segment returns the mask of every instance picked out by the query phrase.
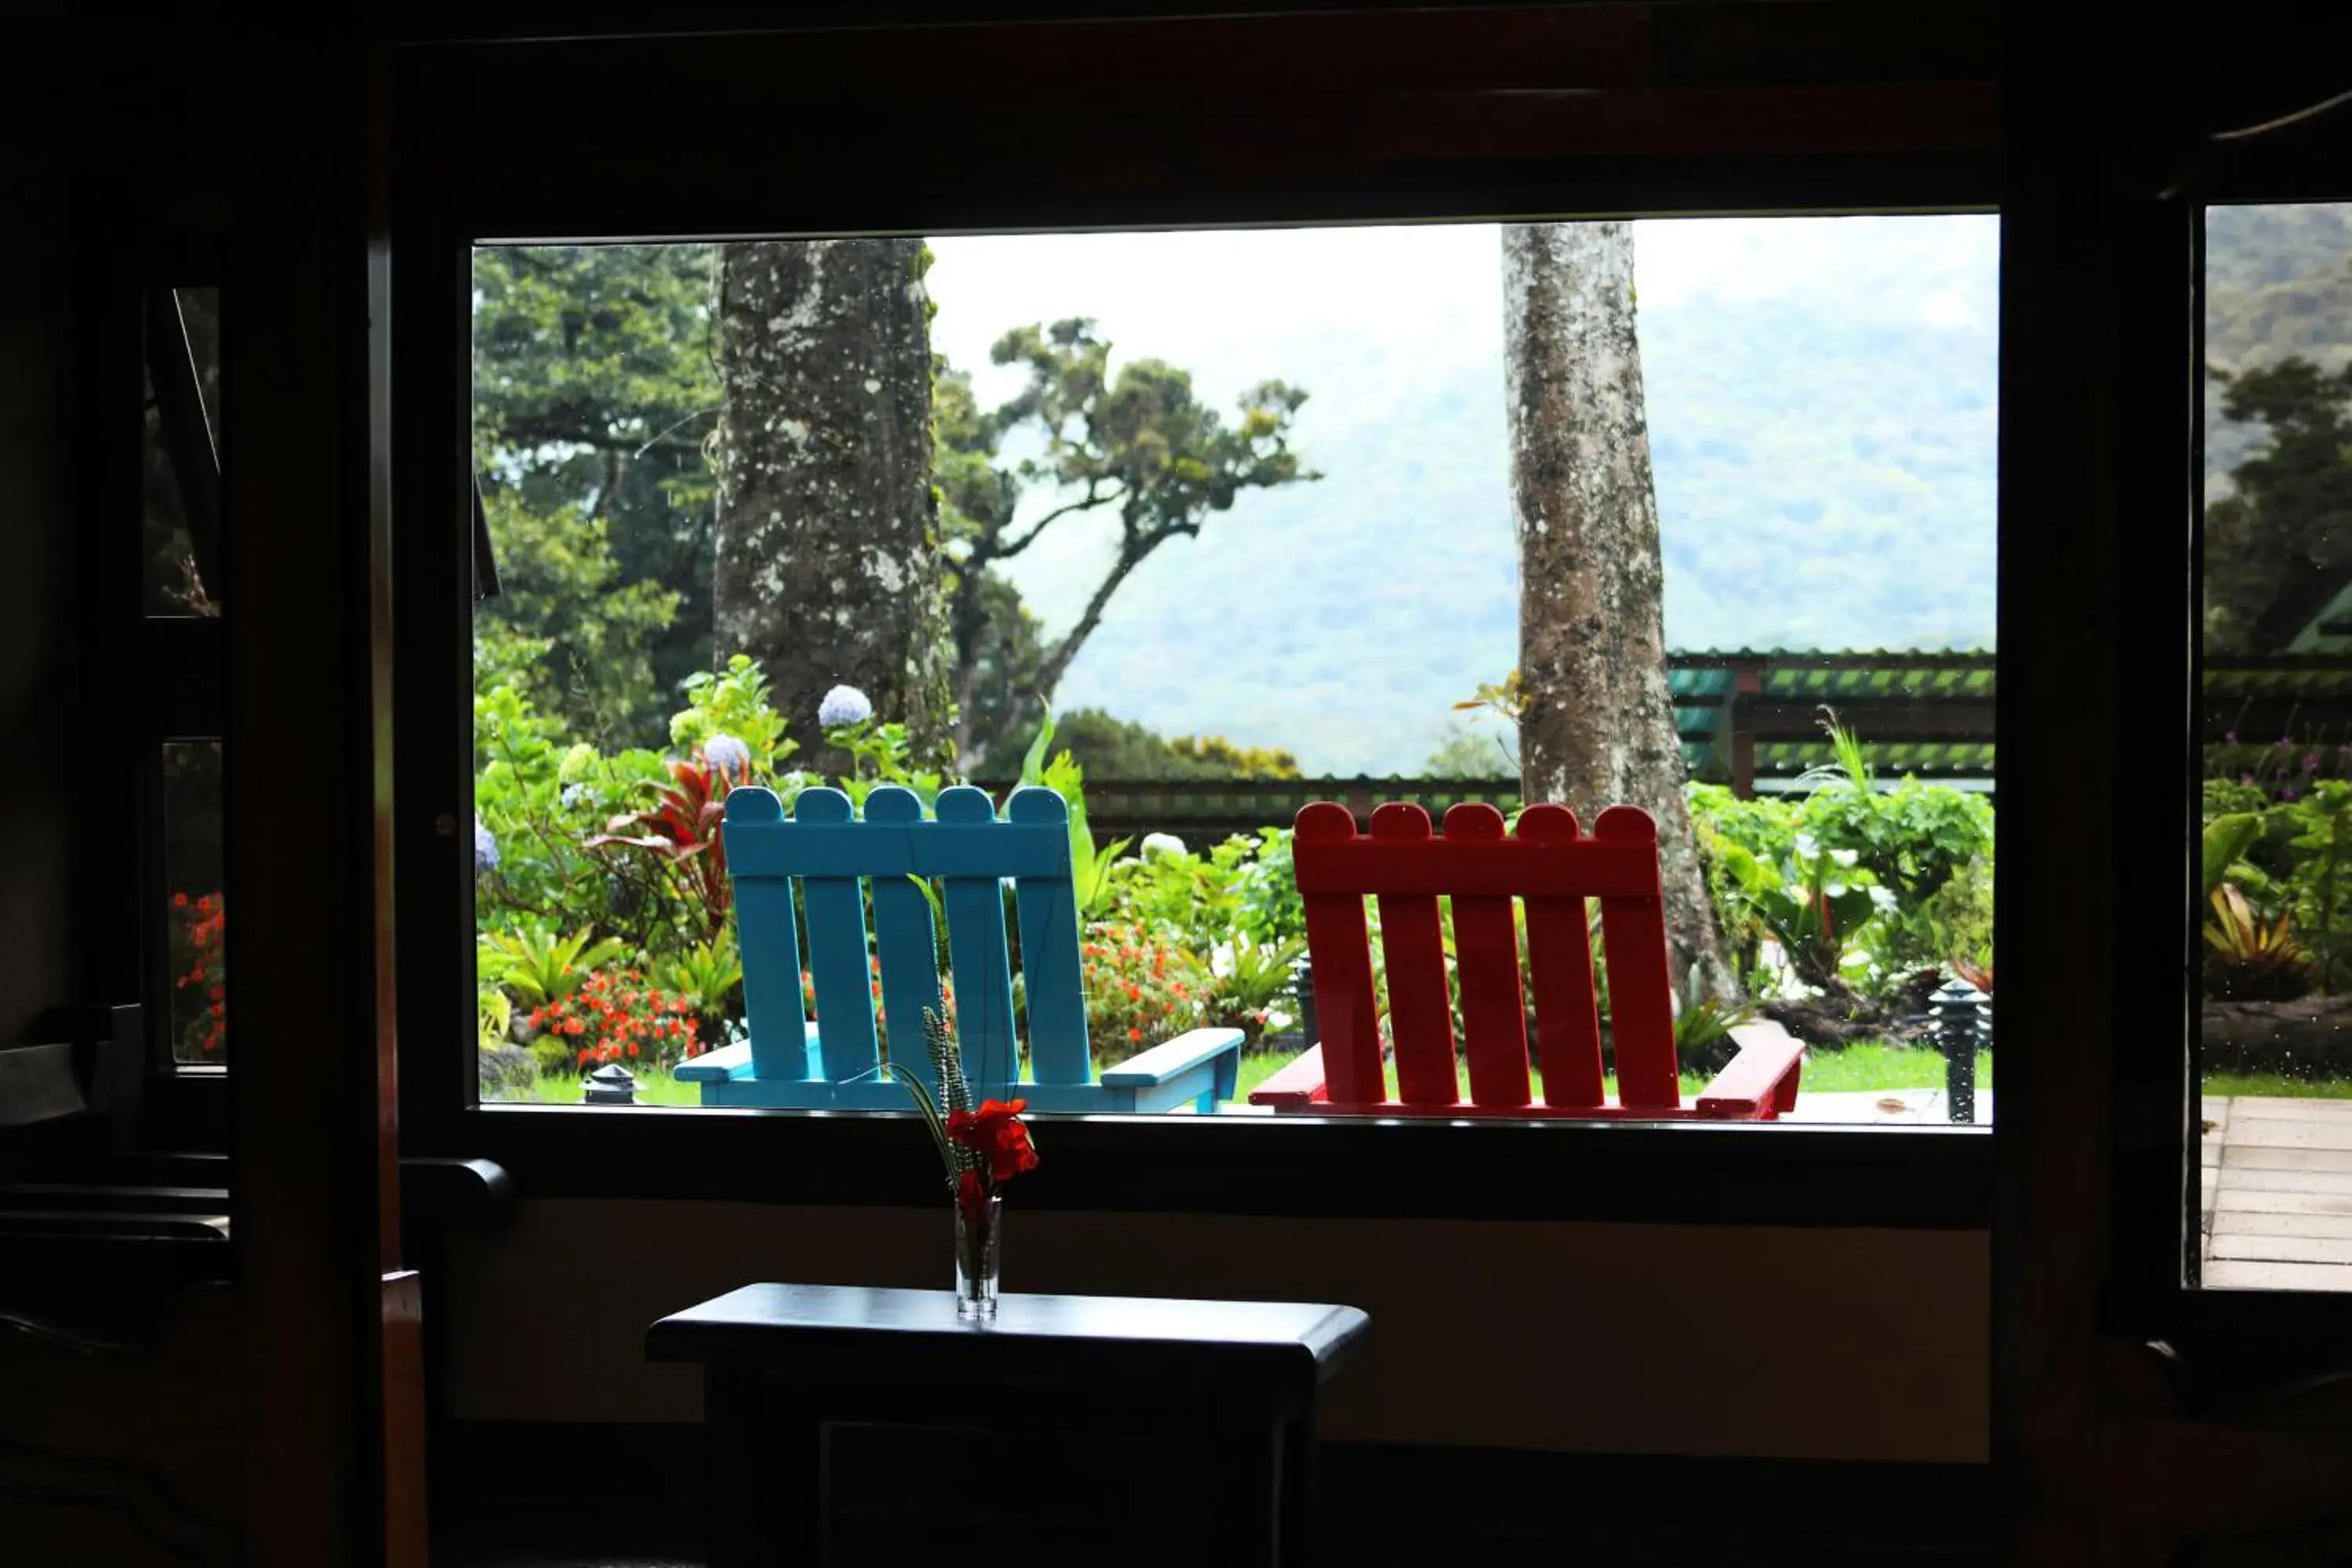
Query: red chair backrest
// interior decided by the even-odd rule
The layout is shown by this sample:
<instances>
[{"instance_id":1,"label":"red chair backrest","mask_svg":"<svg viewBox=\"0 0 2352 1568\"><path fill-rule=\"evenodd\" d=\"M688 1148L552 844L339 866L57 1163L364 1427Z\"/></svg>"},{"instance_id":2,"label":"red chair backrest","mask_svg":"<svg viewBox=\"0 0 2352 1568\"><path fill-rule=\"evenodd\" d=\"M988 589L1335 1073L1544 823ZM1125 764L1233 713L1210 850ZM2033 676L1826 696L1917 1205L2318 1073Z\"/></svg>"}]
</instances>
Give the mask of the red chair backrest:
<instances>
[{"instance_id":1,"label":"red chair backrest","mask_svg":"<svg viewBox=\"0 0 2352 1568\"><path fill-rule=\"evenodd\" d=\"M1529 805L1510 835L1494 805L1466 802L1449 808L1438 837L1423 807L1401 802L1379 805L1365 835L1344 805L1321 802L1303 807L1296 818L1295 876L1304 901L1328 1097L1335 1106L1386 1100L1365 896L1378 899L1400 1101L1421 1106L1460 1102L1438 898L1450 898L1472 1102L1482 1107L1526 1106L1530 1099L1526 1016L1511 900L1523 901L1546 1104L1574 1109L1604 1104L1602 1062L1586 900L1600 900L1620 1103L1630 1110L1675 1109L1680 1099L1655 824L1645 811L1626 805L1603 809L1589 836L1564 805Z\"/></svg>"}]
</instances>

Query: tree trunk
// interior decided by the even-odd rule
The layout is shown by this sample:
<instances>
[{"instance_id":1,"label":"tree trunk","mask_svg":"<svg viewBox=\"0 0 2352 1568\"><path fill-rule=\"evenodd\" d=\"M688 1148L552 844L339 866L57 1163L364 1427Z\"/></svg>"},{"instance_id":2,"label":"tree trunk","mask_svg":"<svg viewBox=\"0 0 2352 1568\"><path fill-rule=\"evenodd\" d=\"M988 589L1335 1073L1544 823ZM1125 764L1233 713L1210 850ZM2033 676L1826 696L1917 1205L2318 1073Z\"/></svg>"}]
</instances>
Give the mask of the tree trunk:
<instances>
[{"instance_id":1,"label":"tree trunk","mask_svg":"<svg viewBox=\"0 0 2352 1568\"><path fill-rule=\"evenodd\" d=\"M1663 573L1636 329L1632 228L1622 222L1503 226L1507 416L1520 578L1521 765L1526 799L1567 803L1588 826L1603 806L1623 803L1645 808L1658 822L1670 959L1678 989L1697 968L1700 995L1731 999L1738 990L1705 885L1684 790L1685 770L1667 684L1662 608Z\"/></svg>"},{"instance_id":2,"label":"tree trunk","mask_svg":"<svg viewBox=\"0 0 2352 1568\"><path fill-rule=\"evenodd\" d=\"M761 663L799 750L793 763L832 773L846 760L824 743L815 716L824 693L840 684L866 693L878 719L905 721L918 764L949 763L952 651L941 591L942 562L931 473L929 311L919 238L735 242L721 247L717 342L722 401L714 456L717 492L713 599L715 658L743 652Z\"/></svg>"}]
</instances>

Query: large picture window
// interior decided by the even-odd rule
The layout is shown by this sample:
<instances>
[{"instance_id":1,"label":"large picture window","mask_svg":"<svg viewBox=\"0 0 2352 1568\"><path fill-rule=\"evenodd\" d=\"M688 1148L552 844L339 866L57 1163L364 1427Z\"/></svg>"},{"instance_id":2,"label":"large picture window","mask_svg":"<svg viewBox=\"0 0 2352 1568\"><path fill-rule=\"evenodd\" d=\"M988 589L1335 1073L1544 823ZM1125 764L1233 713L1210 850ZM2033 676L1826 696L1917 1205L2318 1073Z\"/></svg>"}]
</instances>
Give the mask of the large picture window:
<instances>
[{"instance_id":1,"label":"large picture window","mask_svg":"<svg viewBox=\"0 0 2352 1568\"><path fill-rule=\"evenodd\" d=\"M819 983L838 907L747 910L725 863L719 824L734 790L841 791L854 812L895 785L929 814L948 786L1051 786L1068 807L1085 1054L1101 1083L1208 1030L1237 1039L1233 1068L1165 1110L1237 1117L1320 1036L1290 830L1303 805L1453 804L1641 805L1657 821L1680 1099L1696 1101L1749 1022L1774 1022L1809 1047L1791 1121L1946 1125L1991 1120L1996 218L1958 216L478 247L473 254L473 452L485 553L473 632L479 1093L498 1103L748 1104L698 1062L745 1060L768 1017L823 1078L828 1007L888 1058L915 996L882 970L890 890L869 879L850 910L875 971L854 993ZM1020 951L1034 910L1006 898L1014 1059L1059 1010ZM1367 901L1384 1040L1391 1015L1376 899ZM1447 964L1453 1038L1485 1004ZM1542 1098L1545 1038L1528 990L1532 1095ZM1597 1010L1616 1090L1606 946ZM761 980L788 945L800 997ZM932 992L969 1014L957 965Z\"/></svg>"}]
</instances>

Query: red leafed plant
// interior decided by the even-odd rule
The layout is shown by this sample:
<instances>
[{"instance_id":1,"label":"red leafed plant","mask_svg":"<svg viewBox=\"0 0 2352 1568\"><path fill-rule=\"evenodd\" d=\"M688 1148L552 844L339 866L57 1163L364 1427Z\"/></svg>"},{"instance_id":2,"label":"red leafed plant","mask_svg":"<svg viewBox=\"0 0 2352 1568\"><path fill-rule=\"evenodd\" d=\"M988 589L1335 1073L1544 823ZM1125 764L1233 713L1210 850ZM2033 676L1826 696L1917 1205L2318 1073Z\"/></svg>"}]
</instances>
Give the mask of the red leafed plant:
<instances>
[{"instance_id":1,"label":"red leafed plant","mask_svg":"<svg viewBox=\"0 0 2352 1568\"><path fill-rule=\"evenodd\" d=\"M748 756L731 771L699 752L693 761L672 761L668 765L674 783L656 791L655 805L646 811L613 816L604 834L586 839L586 847L614 847L639 850L656 857L678 890L698 901L704 913L706 940L717 938L724 931L731 905L721 830L729 791L751 783Z\"/></svg>"}]
</instances>

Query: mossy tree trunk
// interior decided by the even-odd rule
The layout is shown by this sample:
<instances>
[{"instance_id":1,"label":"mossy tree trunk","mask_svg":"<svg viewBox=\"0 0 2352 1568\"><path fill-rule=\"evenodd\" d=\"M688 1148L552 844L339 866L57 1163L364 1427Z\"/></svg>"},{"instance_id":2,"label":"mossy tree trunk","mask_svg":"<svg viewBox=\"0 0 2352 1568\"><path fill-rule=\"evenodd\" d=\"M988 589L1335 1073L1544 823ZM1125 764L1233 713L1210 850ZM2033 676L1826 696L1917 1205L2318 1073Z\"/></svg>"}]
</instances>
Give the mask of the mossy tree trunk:
<instances>
[{"instance_id":1,"label":"mossy tree trunk","mask_svg":"<svg viewBox=\"0 0 2352 1568\"><path fill-rule=\"evenodd\" d=\"M1589 826L1601 807L1622 803L1645 808L1658 822L1673 980L1680 989L1696 967L1699 995L1731 998L1738 990L1706 887L1684 789L1686 775L1668 685L1663 623L1663 572L1636 326L1632 228L1623 222L1504 226L1502 242L1506 310L1506 364L1512 491L1520 573L1521 765L1526 799L1567 803Z\"/></svg>"},{"instance_id":2,"label":"mossy tree trunk","mask_svg":"<svg viewBox=\"0 0 2352 1568\"><path fill-rule=\"evenodd\" d=\"M845 760L823 744L815 716L824 692L842 683L870 697L877 718L905 721L918 763L950 761L951 645L946 624L937 509L932 484L929 310L920 238L736 242L721 247L716 336L722 402L714 450L717 493L713 607L716 658L744 652L761 663L800 750L794 763L832 772Z\"/></svg>"}]
</instances>

